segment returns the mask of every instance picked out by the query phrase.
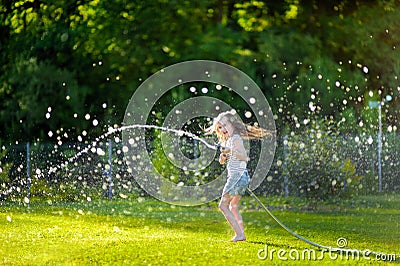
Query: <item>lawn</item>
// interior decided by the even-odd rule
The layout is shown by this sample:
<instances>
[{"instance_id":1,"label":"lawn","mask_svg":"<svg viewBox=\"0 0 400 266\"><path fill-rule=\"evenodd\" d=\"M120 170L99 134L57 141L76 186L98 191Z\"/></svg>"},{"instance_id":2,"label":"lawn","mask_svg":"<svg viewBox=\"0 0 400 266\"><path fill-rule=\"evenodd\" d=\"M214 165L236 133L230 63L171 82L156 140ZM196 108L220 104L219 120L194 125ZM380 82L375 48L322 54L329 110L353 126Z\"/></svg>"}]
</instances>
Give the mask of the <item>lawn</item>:
<instances>
[{"instance_id":1,"label":"lawn","mask_svg":"<svg viewBox=\"0 0 400 266\"><path fill-rule=\"evenodd\" d=\"M258 207L252 198L246 196L242 203L243 217L246 222L247 242L232 243L228 241L232 236L231 230L218 210L216 202L196 207L185 207L169 205L148 197L131 198L108 201L94 201L83 203L57 203L32 201L29 206L6 203L0 203L0 263L15 265L85 265L89 264L166 265L182 264L187 265L251 265L277 263L319 263L328 264L386 263L376 256L355 258L325 253L295 238L282 229ZM367 249L388 254L386 260L393 259L390 254L400 254L400 195L382 195L364 197L333 204L311 204L301 200L292 198L260 198L264 203L271 208L272 212L290 228L310 240L324 245L336 247L338 238L346 238L349 248ZM311 253L311 250L315 251L316 258L301 255ZM396 263L400 262L400 257L396 255Z\"/></svg>"}]
</instances>

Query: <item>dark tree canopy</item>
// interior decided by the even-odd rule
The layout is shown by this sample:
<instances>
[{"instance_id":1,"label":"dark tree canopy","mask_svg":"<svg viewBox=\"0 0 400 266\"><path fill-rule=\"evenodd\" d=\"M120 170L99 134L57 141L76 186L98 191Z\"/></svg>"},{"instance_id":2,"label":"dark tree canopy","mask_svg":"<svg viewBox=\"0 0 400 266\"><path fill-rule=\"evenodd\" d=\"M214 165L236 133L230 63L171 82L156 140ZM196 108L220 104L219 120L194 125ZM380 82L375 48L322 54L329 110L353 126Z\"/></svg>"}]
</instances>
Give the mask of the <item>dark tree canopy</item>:
<instances>
[{"instance_id":1,"label":"dark tree canopy","mask_svg":"<svg viewBox=\"0 0 400 266\"><path fill-rule=\"evenodd\" d=\"M281 1L235 1L231 0L179 1L73 0L24 0L18 1L2 0L0 7L0 117L2 124L0 130L1 142L49 138L49 132L64 131L76 136L91 126L93 119L97 119L101 126L120 124L129 98L140 83L162 67L189 59L207 59L221 61L239 68L253 78L261 87L282 124L292 124L294 119L300 119L315 115L320 117L345 118L350 130L360 119L366 119L368 100L381 100L384 95L390 94L394 99L389 109L385 109L387 121L397 123L399 93L400 57L399 0L344 1L289 0ZM173 97L181 97L178 92Z\"/></svg>"}]
</instances>

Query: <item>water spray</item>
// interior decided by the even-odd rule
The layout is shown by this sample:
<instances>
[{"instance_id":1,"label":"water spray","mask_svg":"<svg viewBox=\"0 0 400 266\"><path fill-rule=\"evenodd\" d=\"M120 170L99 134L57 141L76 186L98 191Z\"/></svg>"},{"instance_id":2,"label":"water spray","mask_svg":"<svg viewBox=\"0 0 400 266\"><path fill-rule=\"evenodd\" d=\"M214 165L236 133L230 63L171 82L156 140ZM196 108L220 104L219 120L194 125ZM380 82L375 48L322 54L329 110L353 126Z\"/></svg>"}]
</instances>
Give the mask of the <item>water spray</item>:
<instances>
[{"instance_id":1,"label":"water spray","mask_svg":"<svg viewBox=\"0 0 400 266\"><path fill-rule=\"evenodd\" d=\"M87 153L92 147L96 146L98 142L104 139L113 134L124 131L124 130L141 128L142 129L155 129L174 133L180 136L186 136L199 141L204 144L208 148L214 150L218 150L219 144L214 145L209 143L203 139L192 133L186 131L173 129L154 125L141 125L135 124L137 125L132 125L119 127L115 128L109 128L108 132L96 138L92 143L92 144L82 150L74 155L57 167L52 167L49 171L49 175L56 172L70 163L71 163L81 156L83 154Z\"/></svg>"}]
</instances>

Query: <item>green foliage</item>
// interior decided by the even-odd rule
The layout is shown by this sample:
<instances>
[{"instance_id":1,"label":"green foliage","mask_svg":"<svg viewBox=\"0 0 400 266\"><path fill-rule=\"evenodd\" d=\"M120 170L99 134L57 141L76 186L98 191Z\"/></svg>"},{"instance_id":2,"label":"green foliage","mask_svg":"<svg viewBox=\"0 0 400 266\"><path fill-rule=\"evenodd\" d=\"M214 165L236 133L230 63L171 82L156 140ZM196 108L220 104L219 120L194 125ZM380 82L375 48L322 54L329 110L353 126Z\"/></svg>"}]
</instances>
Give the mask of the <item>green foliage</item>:
<instances>
[{"instance_id":1,"label":"green foliage","mask_svg":"<svg viewBox=\"0 0 400 266\"><path fill-rule=\"evenodd\" d=\"M356 170L356 166L349 157L343 157L344 152L342 148L343 145L337 137L337 133L331 130L336 126L323 122L315 122L312 127L309 127L300 134L289 135L284 144L287 147L285 151L285 174L288 174L291 190L297 195L313 199L322 200L340 198L357 193L362 177L357 174Z\"/></svg>"},{"instance_id":2,"label":"green foliage","mask_svg":"<svg viewBox=\"0 0 400 266\"><path fill-rule=\"evenodd\" d=\"M0 111L0 116L5 126L3 130L8 128L13 129L13 138L20 139L26 139L34 129L39 127L41 130L34 135L43 139L50 130L54 130L62 125L67 128L74 127L81 129L85 127L87 122L72 120L74 114L80 117L84 117L84 100L87 96L87 89L78 86L75 74L65 69L61 69L47 62L38 62L34 57L27 61L20 58L7 74L8 81L3 88L4 92L1 96L3 105L5 108ZM11 134L11 131L5 131L4 134ZM10 114L7 110L15 110Z\"/></svg>"},{"instance_id":3,"label":"green foliage","mask_svg":"<svg viewBox=\"0 0 400 266\"><path fill-rule=\"evenodd\" d=\"M168 134L164 134L158 131L159 134L156 135L151 153L152 163L156 171L162 176L166 178L170 181L174 183L178 183L180 176L180 169L172 163L173 159L171 156L174 154L165 154L164 150L168 150L163 145L169 145L169 143L175 141L169 137ZM161 138L162 135L164 135L164 139Z\"/></svg>"},{"instance_id":4,"label":"green foliage","mask_svg":"<svg viewBox=\"0 0 400 266\"><path fill-rule=\"evenodd\" d=\"M392 95L393 101L382 109L384 123L389 122L394 132L398 123L399 101L398 73L400 73L398 20L400 0L344 1L300 1L296 0L274 1L190 1L140 0L132 2L123 0L97 1L3 0L0 9L0 119L4 125L0 128L0 143L5 143L49 139L53 142L69 141L85 134L89 139L98 136L110 126L121 124L128 99L142 81L163 67L186 60L199 59L219 60L239 68L259 84L278 118L276 122L279 129L285 126L295 129L303 121L326 118L336 120L338 128L343 132L376 134L377 110L367 108L370 99L379 101L387 94ZM194 96L183 86L162 99L157 111L165 115L177 102ZM156 143L155 154L157 167L168 176L180 176L166 163L166 159ZM219 96L241 112L247 106L224 90ZM332 162L322 165L336 169L340 180L337 184L344 184L345 160L343 157L336 165ZM21 162L17 155L8 159L9 167L16 169ZM322 183L326 184L333 181L331 176ZM19 179L17 172L10 179ZM3 175L9 169L3 165ZM93 127L93 119L100 124ZM349 177L353 172L347 167ZM371 90L373 97L368 96Z\"/></svg>"},{"instance_id":5,"label":"green foliage","mask_svg":"<svg viewBox=\"0 0 400 266\"><path fill-rule=\"evenodd\" d=\"M397 27L398 9L394 8L399 2L378 0L369 2L351 1L324 2L287 0L278 2L244 1L237 3L233 1L138 1L131 3L121 0L111 2L103 1L5 1L0 10L1 50L0 100L4 103L0 118L8 124L1 130L3 140L45 138L49 129L55 131L62 127L70 129L70 135L77 135L90 125L81 114L90 113L92 117L97 117L102 126L121 122L127 100L140 82L164 66L190 59L212 59L228 63L238 67L259 83L270 101L274 113L281 113L285 122L290 122L292 113L302 117L310 115L309 105L311 101L316 106L318 115L339 118L343 113L355 115L354 120L359 118L368 104L364 96L366 90L379 90L383 93L398 97L396 74L400 68L397 60L399 56ZM51 105L61 107L53 112L50 119L45 120L46 108ZM388 119L393 121L397 111L393 108L388 111Z\"/></svg>"},{"instance_id":6,"label":"green foliage","mask_svg":"<svg viewBox=\"0 0 400 266\"><path fill-rule=\"evenodd\" d=\"M200 160L196 160L196 156L194 150L197 148L192 139L179 136L173 136L169 133L161 132L157 131L152 146L150 154L153 165L157 175L164 177L167 180L180 186L197 186L202 185L211 181L220 175L222 168L217 161L212 162L204 169L201 167L199 168L203 170L192 170L197 168L196 164L201 166L202 162ZM179 151L176 150L177 141L179 144ZM176 157L178 156L182 156L184 158Z\"/></svg>"},{"instance_id":7,"label":"green foliage","mask_svg":"<svg viewBox=\"0 0 400 266\"><path fill-rule=\"evenodd\" d=\"M9 171L10 171L12 167L12 163L6 161L5 159L7 152L7 150L6 149L2 149L0 152L0 198L1 200L1 195L4 190L9 187L10 178L9 177Z\"/></svg>"}]
</instances>

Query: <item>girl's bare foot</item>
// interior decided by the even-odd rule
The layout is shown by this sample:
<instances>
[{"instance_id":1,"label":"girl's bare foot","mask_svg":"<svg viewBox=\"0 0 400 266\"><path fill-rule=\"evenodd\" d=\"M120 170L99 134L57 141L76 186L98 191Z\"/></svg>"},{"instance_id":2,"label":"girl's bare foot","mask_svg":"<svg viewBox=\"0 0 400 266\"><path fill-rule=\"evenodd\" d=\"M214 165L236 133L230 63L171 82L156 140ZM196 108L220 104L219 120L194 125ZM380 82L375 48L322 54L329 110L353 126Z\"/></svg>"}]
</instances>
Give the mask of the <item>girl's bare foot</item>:
<instances>
[{"instance_id":1,"label":"girl's bare foot","mask_svg":"<svg viewBox=\"0 0 400 266\"><path fill-rule=\"evenodd\" d=\"M233 242L246 241L246 237L243 235L244 236L239 236L235 235L231 240L231 242Z\"/></svg>"}]
</instances>

